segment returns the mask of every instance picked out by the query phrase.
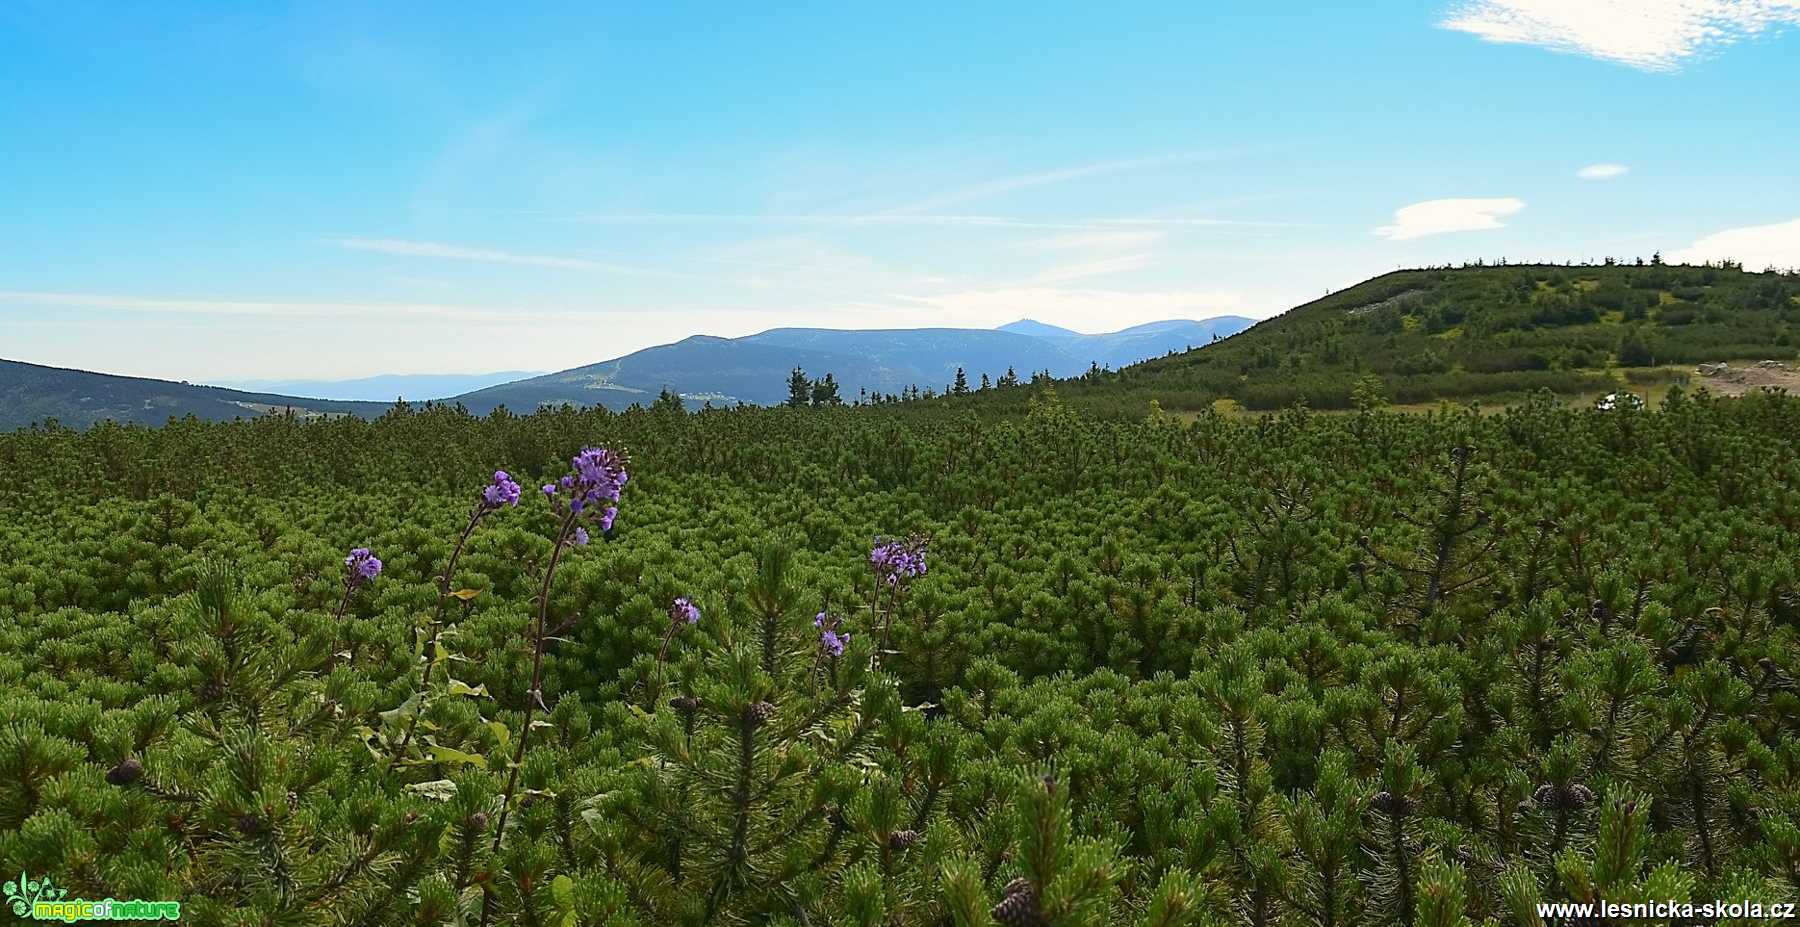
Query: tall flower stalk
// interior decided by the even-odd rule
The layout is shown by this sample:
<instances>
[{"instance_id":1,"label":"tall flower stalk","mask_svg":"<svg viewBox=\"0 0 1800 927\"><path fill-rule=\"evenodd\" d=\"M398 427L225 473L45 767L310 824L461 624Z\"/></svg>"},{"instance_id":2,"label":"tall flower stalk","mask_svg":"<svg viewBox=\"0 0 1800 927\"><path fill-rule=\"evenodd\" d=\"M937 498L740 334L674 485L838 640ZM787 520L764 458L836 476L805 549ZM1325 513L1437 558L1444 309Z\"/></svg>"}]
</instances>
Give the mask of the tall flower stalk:
<instances>
[{"instance_id":1,"label":"tall flower stalk","mask_svg":"<svg viewBox=\"0 0 1800 927\"><path fill-rule=\"evenodd\" d=\"M543 575L538 600L538 610L531 628L532 654L532 676L526 696L523 725L511 763L491 846L497 850L502 842L536 710L542 706L542 672L550 596L554 576L565 549L589 543L588 522L597 524L602 533L610 531L618 514L616 504L629 477L624 457L604 448L586 448L571 460L572 472L542 489L559 521L552 553Z\"/></svg>"},{"instance_id":2,"label":"tall flower stalk","mask_svg":"<svg viewBox=\"0 0 1800 927\"><path fill-rule=\"evenodd\" d=\"M916 536L905 540L877 538L869 556L869 563L875 579L871 593L871 609L880 632L877 658L889 648L892 623L898 616L903 604L904 593L914 579L924 576L927 571L926 553L927 541Z\"/></svg>"},{"instance_id":3,"label":"tall flower stalk","mask_svg":"<svg viewBox=\"0 0 1800 927\"><path fill-rule=\"evenodd\" d=\"M477 526L485 516L504 507L518 505L522 494L521 488L505 470L496 470L489 485L483 488L437 582L438 600L428 628L428 635L421 649L422 665L418 691L419 703L409 719L408 724L389 762L403 755L415 732L424 708L423 702L429 686L431 670L434 662L432 652L441 631L444 612L448 603L452 598L467 601L461 591L453 590L452 583L460 556Z\"/></svg>"}]
</instances>

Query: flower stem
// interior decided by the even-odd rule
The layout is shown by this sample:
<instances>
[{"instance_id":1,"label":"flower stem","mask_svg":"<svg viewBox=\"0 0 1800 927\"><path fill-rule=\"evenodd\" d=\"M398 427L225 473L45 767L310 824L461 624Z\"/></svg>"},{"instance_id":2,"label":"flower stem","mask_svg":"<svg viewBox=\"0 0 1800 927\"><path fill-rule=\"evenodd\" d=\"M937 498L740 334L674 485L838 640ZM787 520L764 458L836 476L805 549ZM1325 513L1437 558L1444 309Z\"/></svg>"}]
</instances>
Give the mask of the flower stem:
<instances>
[{"instance_id":1,"label":"flower stem","mask_svg":"<svg viewBox=\"0 0 1800 927\"><path fill-rule=\"evenodd\" d=\"M520 769L529 738L534 710L541 701L542 664L549 597L552 581L563 550L578 514L572 511L563 518L541 586L538 613L533 626L533 664L531 685L527 695L523 725L510 769L491 846L498 851L506 827Z\"/></svg>"}]
</instances>

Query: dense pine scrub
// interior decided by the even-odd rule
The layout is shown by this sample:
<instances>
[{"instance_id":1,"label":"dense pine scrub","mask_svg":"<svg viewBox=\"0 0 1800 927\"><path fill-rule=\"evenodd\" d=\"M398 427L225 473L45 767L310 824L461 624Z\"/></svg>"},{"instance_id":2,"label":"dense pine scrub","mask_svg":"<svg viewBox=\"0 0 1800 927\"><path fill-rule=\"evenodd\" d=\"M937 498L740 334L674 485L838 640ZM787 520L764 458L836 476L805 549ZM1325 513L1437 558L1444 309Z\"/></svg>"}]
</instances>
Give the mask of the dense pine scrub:
<instances>
[{"instance_id":1,"label":"dense pine scrub","mask_svg":"<svg viewBox=\"0 0 1800 927\"><path fill-rule=\"evenodd\" d=\"M1393 272L1305 304L1207 347L1111 371L1094 371L1066 388L1065 400L1088 411L1121 416L1139 414L1151 398L1173 412L1209 408L1215 400L1230 399L1251 410L1278 410L1303 402L1314 409L1348 410L1365 404L1358 388L1397 405L1473 399L1513 402L1546 388L1564 396L1604 394L1628 385L1644 369L1719 361L1792 360L1800 346L1800 273L1748 273L1736 266L1678 266L1653 261L1636 264L1471 266ZM991 402L1019 407L1031 393L999 390Z\"/></svg>"},{"instance_id":2,"label":"dense pine scrub","mask_svg":"<svg viewBox=\"0 0 1800 927\"><path fill-rule=\"evenodd\" d=\"M72 897L179 899L191 924L1372 925L1533 924L1538 900L1791 899L1800 885L1800 401L1774 394L1724 401L1678 390L1655 411L1570 410L1546 396L1489 417L1463 412L1119 420L1082 414L1042 391L1018 417L973 418L936 403L864 409L503 413L481 420L445 408L397 409L380 418L20 431L0 443L0 872L50 877ZM1673 270L1656 291L1550 269L1507 269L1492 280L1520 288L1522 320L1558 291L1574 313L1596 293L1622 291L1620 312L1670 313L1663 291L1693 306L1696 345L1711 311L1782 314L1754 276L1723 297ZM1353 298L1454 328L1426 273ZM1585 330L1623 337L1634 323L1587 322ZM1613 351L1598 335L1558 349ZM1519 351L1549 350L1524 326Z\"/></svg>"}]
</instances>

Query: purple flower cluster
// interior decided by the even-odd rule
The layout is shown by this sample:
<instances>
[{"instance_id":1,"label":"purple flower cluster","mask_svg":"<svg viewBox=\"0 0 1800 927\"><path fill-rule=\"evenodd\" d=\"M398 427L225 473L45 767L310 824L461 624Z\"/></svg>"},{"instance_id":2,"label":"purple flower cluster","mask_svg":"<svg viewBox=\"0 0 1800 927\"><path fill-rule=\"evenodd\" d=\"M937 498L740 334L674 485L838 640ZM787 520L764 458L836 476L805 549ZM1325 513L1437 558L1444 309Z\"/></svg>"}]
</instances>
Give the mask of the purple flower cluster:
<instances>
[{"instance_id":1,"label":"purple flower cluster","mask_svg":"<svg viewBox=\"0 0 1800 927\"><path fill-rule=\"evenodd\" d=\"M587 448L570 460L574 472L561 478L557 483L543 485L542 491L560 511L566 505L566 511L574 515L598 512L601 532L610 531L617 516L616 504L629 477L623 457L605 448ZM586 532L581 530L577 543L585 536Z\"/></svg>"},{"instance_id":2,"label":"purple flower cluster","mask_svg":"<svg viewBox=\"0 0 1800 927\"><path fill-rule=\"evenodd\" d=\"M373 580L382 572L382 562L367 548L360 547L352 550L344 561L346 569L346 584L354 589Z\"/></svg>"},{"instance_id":3,"label":"purple flower cluster","mask_svg":"<svg viewBox=\"0 0 1800 927\"><path fill-rule=\"evenodd\" d=\"M700 609L689 600L686 596L674 599L669 608L668 614L672 624L677 626L683 623L693 625L699 622L701 615Z\"/></svg>"},{"instance_id":4,"label":"purple flower cluster","mask_svg":"<svg viewBox=\"0 0 1800 927\"><path fill-rule=\"evenodd\" d=\"M518 483L504 470L497 470L493 475L492 483L484 488L482 494L482 502L485 507L495 509L505 506L518 506L522 492Z\"/></svg>"},{"instance_id":5,"label":"purple flower cluster","mask_svg":"<svg viewBox=\"0 0 1800 927\"><path fill-rule=\"evenodd\" d=\"M841 657L852 636L848 631L840 632L841 620L825 611L820 611L815 618L815 627L820 628L820 636L819 645L822 651L832 657Z\"/></svg>"},{"instance_id":6,"label":"purple flower cluster","mask_svg":"<svg viewBox=\"0 0 1800 927\"><path fill-rule=\"evenodd\" d=\"M878 538L870 554L869 561L877 577L892 587L896 587L915 578L922 576L927 572L926 555L926 541L921 538L916 537L905 540L885 539Z\"/></svg>"}]
</instances>

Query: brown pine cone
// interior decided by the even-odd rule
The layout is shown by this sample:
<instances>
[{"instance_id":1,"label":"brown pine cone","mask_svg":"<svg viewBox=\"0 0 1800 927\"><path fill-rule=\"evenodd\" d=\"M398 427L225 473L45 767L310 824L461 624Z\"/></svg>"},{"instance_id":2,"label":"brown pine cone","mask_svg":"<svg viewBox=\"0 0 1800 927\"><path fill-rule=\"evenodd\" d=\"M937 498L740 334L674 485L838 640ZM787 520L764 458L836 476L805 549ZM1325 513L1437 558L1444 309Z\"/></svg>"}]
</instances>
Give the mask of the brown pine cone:
<instances>
[{"instance_id":1,"label":"brown pine cone","mask_svg":"<svg viewBox=\"0 0 1800 927\"><path fill-rule=\"evenodd\" d=\"M128 758L109 770L106 775L106 781L116 786L125 786L134 783L140 779L144 772L142 763L134 758Z\"/></svg>"},{"instance_id":2,"label":"brown pine cone","mask_svg":"<svg viewBox=\"0 0 1800 927\"><path fill-rule=\"evenodd\" d=\"M1042 927L1045 923L1037 887L1026 878L1015 878L1005 887L1003 899L989 910L991 917L1006 927Z\"/></svg>"}]
</instances>

